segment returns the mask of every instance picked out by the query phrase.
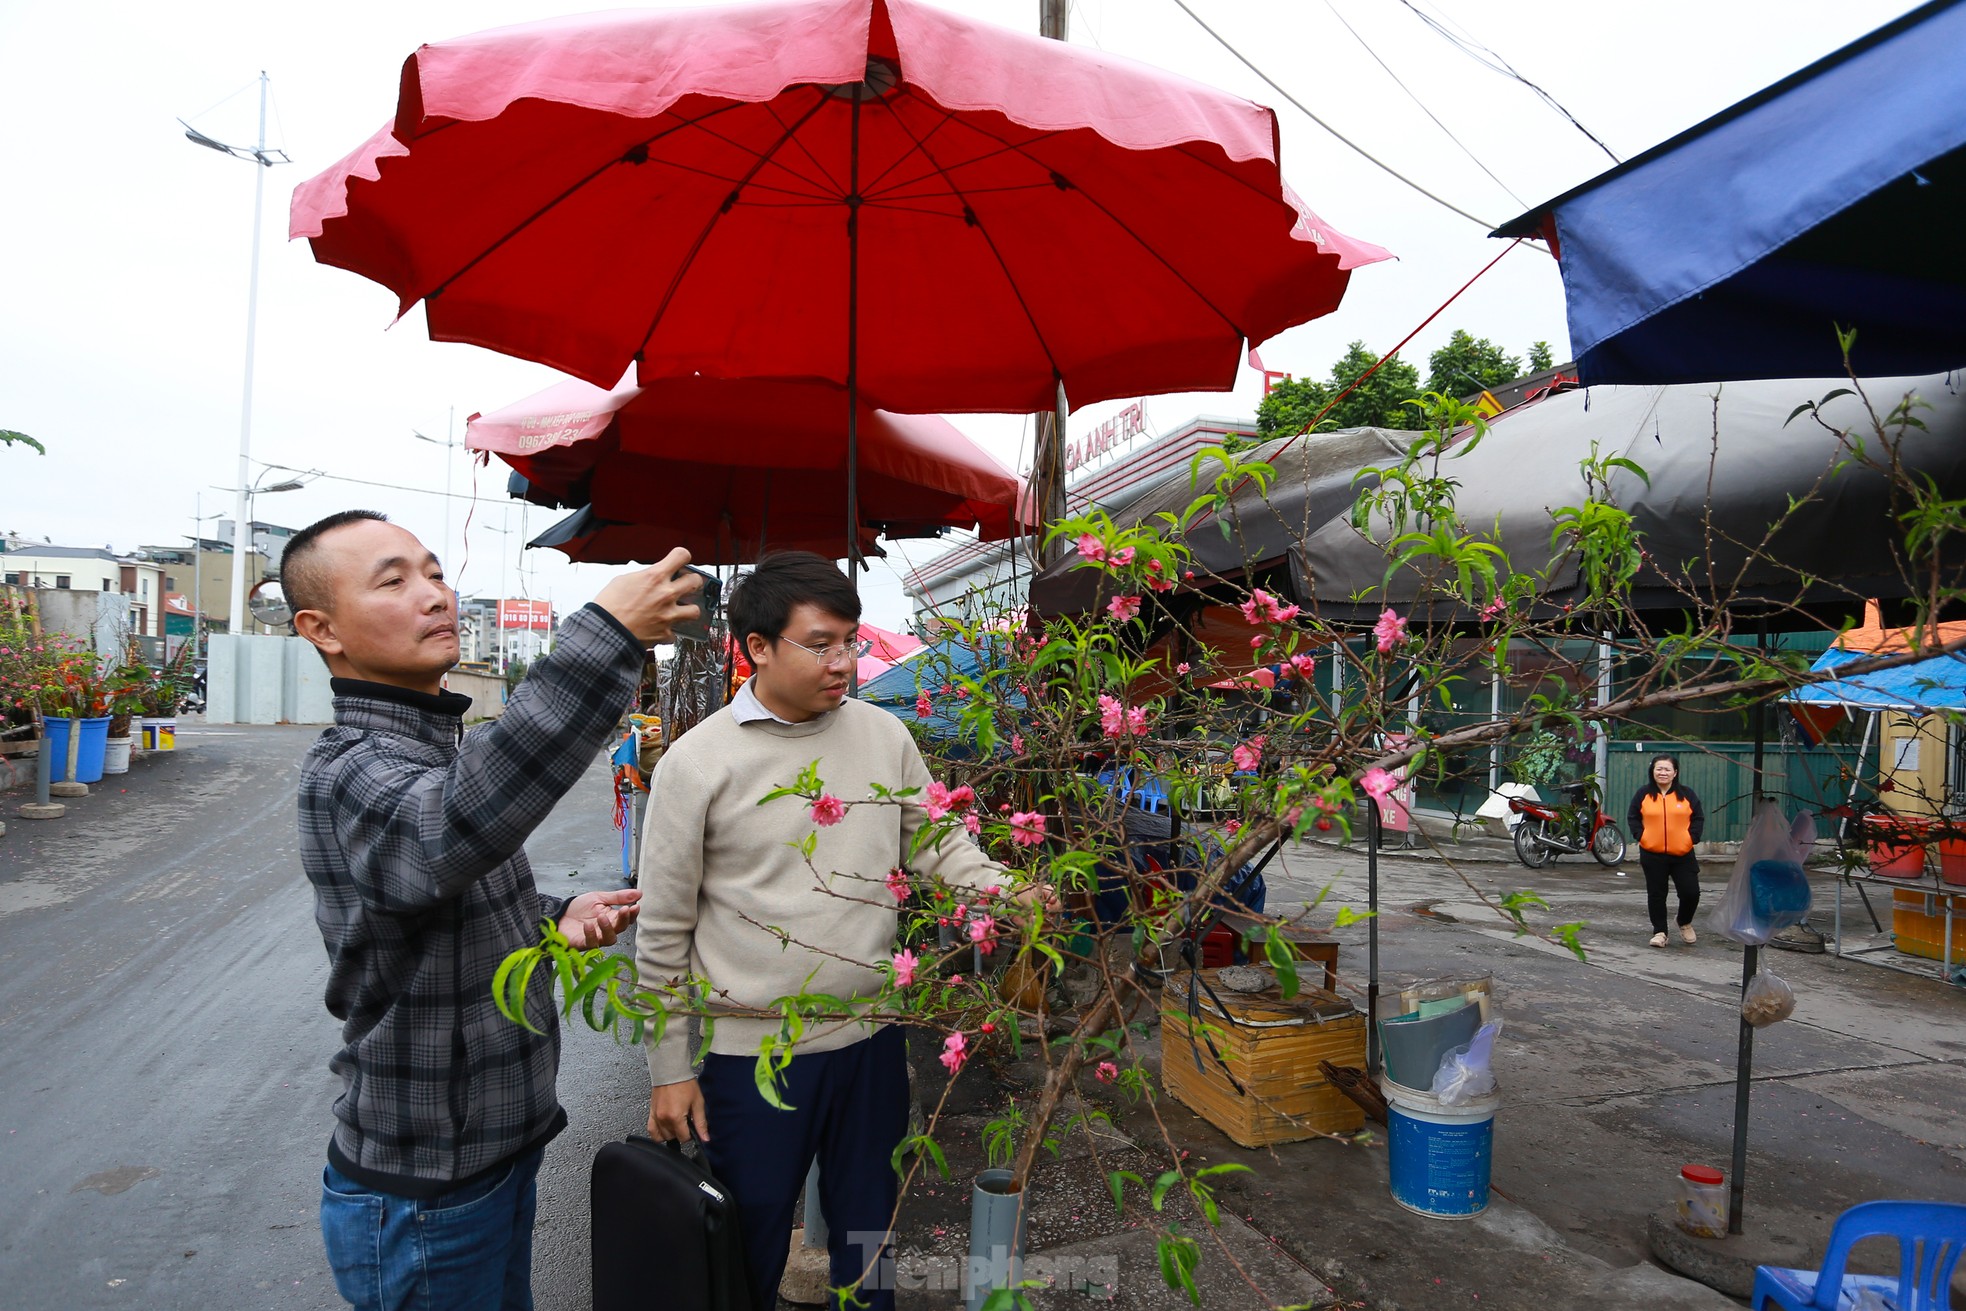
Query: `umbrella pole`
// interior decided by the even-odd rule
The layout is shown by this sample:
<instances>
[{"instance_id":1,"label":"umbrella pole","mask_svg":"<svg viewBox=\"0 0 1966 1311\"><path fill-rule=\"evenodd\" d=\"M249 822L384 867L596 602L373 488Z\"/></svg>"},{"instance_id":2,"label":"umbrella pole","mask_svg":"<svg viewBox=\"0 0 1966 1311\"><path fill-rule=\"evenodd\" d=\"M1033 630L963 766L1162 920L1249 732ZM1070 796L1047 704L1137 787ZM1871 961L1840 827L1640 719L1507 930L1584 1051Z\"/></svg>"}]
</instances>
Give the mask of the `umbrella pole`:
<instances>
[{"instance_id":1,"label":"umbrella pole","mask_svg":"<svg viewBox=\"0 0 1966 1311\"><path fill-rule=\"evenodd\" d=\"M854 86L852 105L847 226L848 264L846 389L848 410L847 423L847 555L849 577L857 592L861 565L858 531L858 385L857 372L859 213L862 198L858 192L858 165L863 84Z\"/></svg>"}]
</instances>

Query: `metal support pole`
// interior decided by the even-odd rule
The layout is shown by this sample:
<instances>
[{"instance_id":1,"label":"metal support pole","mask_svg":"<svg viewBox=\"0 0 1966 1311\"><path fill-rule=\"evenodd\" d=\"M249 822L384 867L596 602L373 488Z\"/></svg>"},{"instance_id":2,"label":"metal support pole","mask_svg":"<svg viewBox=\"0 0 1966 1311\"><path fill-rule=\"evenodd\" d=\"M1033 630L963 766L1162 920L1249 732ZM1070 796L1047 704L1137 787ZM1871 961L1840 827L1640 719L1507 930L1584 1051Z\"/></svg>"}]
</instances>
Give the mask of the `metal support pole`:
<instances>
[{"instance_id":1,"label":"metal support pole","mask_svg":"<svg viewBox=\"0 0 1966 1311\"><path fill-rule=\"evenodd\" d=\"M1748 1122L1754 1028L1743 1015L1740 1021L1730 1191L1728 1234L1737 1235L1743 1233L1743 1222ZM1742 999L1745 1002L1745 990L1758 969L1759 947L1747 946L1743 952Z\"/></svg>"},{"instance_id":2,"label":"metal support pole","mask_svg":"<svg viewBox=\"0 0 1966 1311\"><path fill-rule=\"evenodd\" d=\"M1743 1222L1748 1125L1752 1076L1754 1028L1744 1016L1740 1019L1738 1049L1728 1231L1732 1236L1743 1233ZM1754 718L1753 792L1754 808L1758 809L1764 797L1765 718L1762 703L1750 708ZM1744 1003L1746 989L1758 969L1759 947L1749 946L1744 948L1741 997ZM1767 643L1767 627L1765 618L1758 623L1757 651L1765 654Z\"/></svg>"},{"instance_id":3,"label":"metal support pole","mask_svg":"<svg viewBox=\"0 0 1966 1311\"><path fill-rule=\"evenodd\" d=\"M803 1245L808 1248L824 1249L828 1246L829 1232L821 1201L819 1186L819 1169L816 1159L809 1169L804 1186L804 1216Z\"/></svg>"},{"instance_id":4,"label":"metal support pole","mask_svg":"<svg viewBox=\"0 0 1966 1311\"><path fill-rule=\"evenodd\" d=\"M251 541L248 498L250 480L250 452L257 302L265 172L270 165L266 158L267 74L262 70L260 77L259 133L255 159L255 201L249 282L249 295L240 436L235 491L235 527L228 621L231 632L243 632L246 612L246 551Z\"/></svg>"},{"instance_id":5,"label":"metal support pole","mask_svg":"<svg viewBox=\"0 0 1966 1311\"><path fill-rule=\"evenodd\" d=\"M1378 859L1380 844L1379 806L1377 799L1368 797L1368 828L1367 847L1368 869L1368 976L1367 1003L1367 1077L1376 1081L1380 1073L1381 1055L1377 1022L1377 1009L1380 989L1379 972L1379 929L1378 912L1379 890Z\"/></svg>"}]
</instances>

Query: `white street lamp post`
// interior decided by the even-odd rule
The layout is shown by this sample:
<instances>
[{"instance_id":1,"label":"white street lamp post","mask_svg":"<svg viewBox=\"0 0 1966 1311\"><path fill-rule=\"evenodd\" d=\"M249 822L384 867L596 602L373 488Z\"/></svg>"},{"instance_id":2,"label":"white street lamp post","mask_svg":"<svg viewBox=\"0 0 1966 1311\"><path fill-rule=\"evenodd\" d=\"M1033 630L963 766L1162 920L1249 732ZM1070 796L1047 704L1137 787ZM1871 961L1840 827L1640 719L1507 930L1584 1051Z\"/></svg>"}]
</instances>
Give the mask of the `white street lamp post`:
<instances>
[{"instance_id":1,"label":"white street lamp post","mask_svg":"<svg viewBox=\"0 0 1966 1311\"><path fill-rule=\"evenodd\" d=\"M237 470L235 508L236 523L229 617L236 633L245 611L246 585L242 538L250 538L248 493L257 300L265 170L277 163L291 163L283 151L267 149L266 132L268 77L263 69L259 75L260 93L258 144L253 148L227 145L183 123L187 138L197 144L258 165L255 175L255 200L251 256L240 439Z\"/></svg>"}]
</instances>

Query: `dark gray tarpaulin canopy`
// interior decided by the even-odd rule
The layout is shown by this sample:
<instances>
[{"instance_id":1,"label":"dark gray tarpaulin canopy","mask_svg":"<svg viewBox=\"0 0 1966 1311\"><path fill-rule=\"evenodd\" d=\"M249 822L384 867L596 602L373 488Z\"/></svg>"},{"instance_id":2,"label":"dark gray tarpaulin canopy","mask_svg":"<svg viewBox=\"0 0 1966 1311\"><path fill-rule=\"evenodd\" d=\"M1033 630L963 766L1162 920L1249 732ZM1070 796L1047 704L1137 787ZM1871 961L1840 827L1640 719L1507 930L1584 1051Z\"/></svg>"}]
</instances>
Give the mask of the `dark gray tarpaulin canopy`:
<instances>
[{"instance_id":1,"label":"dark gray tarpaulin canopy","mask_svg":"<svg viewBox=\"0 0 1966 1311\"><path fill-rule=\"evenodd\" d=\"M1829 476L1839 445L1810 415L1788 419L1797 406L1849 386L1848 379L1804 379L1665 386L1603 387L1557 394L1500 416L1473 450L1442 460L1441 473L1458 481L1456 509L1467 530L1497 539L1519 569L1550 572L1538 592L1545 615L1584 599L1576 558L1552 552L1553 512L1584 500L1580 463L1592 454L1627 457L1645 469L1651 484L1621 469L1610 476L1611 497L1634 514L1650 558L1636 581L1632 608L1660 619L1723 597L1772 609L1798 601L1822 617L1861 616L1863 597L1902 598L1908 590L1889 484L1879 473L1854 468ZM1417 434L1371 428L1276 440L1248 454L1277 464L1277 476L1265 493L1250 482L1237 489L1231 509L1198 523L1187 535L1199 575L1238 578L1248 573L1332 622L1370 624L1388 604L1416 623L1469 623L1477 618L1409 568L1387 580L1389 528L1381 521L1367 538L1349 522L1363 469L1395 462ZM1927 428L1909 433L1902 448L1908 470L1930 475L1947 496L1966 496L1966 400L1954 375L1865 380L1863 387L1881 415L1913 391L1930 407L1915 411ZM1036 577L1031 600L1040 613L1084 613L1102 604L1111 587L1105 570L1079 568L1075 551ZM1150 521L1159 510L1179 514L1213 479L1200 489L1180 470L1126 511L1122 524ZM1844 395L1824 407L1826 420L1864 432L1870 427L1858 399ZM1769 525L1812 488L1821 498L1795 515L1754 559ZM1961 545L1947 550L1947 566L1966 565ZM1820 580L1802 589L1799 574ZM1168 597L1178 609L1188 592Z\"/></svg>"},{"instance_id":2,"label":"dark gray tarpaulin canopy","mask_svg":"<svg viewBox=\"0 0 1966 1311\"><path fill-rule=\"evenodd\" d=\"M1250 483L1237 490L1231 510L1221 511L1192 527L1186 538L1199 577L1236 578L1261 565L1288 567L1292 549L1332 517L1346 513L1357 496L1352 482L1361 468L1397 463L1417 433L1364 428L1273 440L1241 456L1274 464L1277 473L1265 495ZM1031 590L1032 605L1042 614L1084 613L1094 609L1113 593L1105 570L1081 567L1083 559L1073 550L1037 576ZM1162 513L1178 517L1199 497L1211 491L1222 465L1203 459L1197 476L1188 466L1175 471L1114 519L1122 526L1151 523ZM1218 524L1227 522L1231 532L1225 539Z\"/></svg>"},{"instance_id":3,"label":"dark gray tarpaulin canopy","mask_svg":"<svg viewBox=\"0 0 1966 1311\"><path fill-rule=\"evenodd\" d=\"M1545 613L1585 599L1576 555L1552 548L1553 514L1587 495L1579 464L1593 454L1628 458L1644 469L1650 483L1624 470L1611 471L1610 498L1633 513L1649 558L1636 579L1631 605L1642 614L1663 615L1730 598L1749 610L1800 603L1822 616L1861 615L1864 597L1900 598L1919 584L1903 565L1903 536L1889 479L1859 466L1832 472L1842 453L1836 436L1805 414L1789 420L1798 405L1850 386L1846 379L1805 379L1600 388L1563 393L1501 416L1471 452L1442 461L1442 473L1457 480L1456 513L1470 531L1496 538L1519 570L1550 569L1538 592ZM1385 581L1391 531L1382 520L1367 538L1341 516L1317 528L1295 552L1297 571L1326 619L1368 621L1388 604L1417 623L1454 623L1476 618L1411 568ZM1966 405L1951 374L1864 381L1863 388L1881 416L1913 392L1930 407L1915 411L1926 429L1908 431L1900 448L1908 472L1931 475L1945 496L1966 495ZM1865 435L1872 427L1857 396L1845 395L1823 407L1825 421ZM1766 534L1795 498L1813 491L1819 499L1795 512L1771 539ZM1944 563L1962 564L1961 547L1953 545ZM1357 603L1349 598L1367 588L1378 589ZM1866 446L1880 455L1874 433Z\"/></svg>"}]
</instances>

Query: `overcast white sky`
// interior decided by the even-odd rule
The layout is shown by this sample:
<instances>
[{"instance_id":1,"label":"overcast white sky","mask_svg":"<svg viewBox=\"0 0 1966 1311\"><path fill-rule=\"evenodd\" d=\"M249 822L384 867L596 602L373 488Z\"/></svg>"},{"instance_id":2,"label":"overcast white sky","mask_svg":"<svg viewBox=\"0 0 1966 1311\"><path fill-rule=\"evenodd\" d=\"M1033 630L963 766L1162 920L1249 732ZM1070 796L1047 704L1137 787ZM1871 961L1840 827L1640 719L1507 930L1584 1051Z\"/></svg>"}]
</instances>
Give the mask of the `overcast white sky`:
<instances>
[{"instance_id":1,"label":"overcast white sky","mask_svg":"<svg viewBox=\"0 0 1966 1311\"><path fill-rule=\"evenodd\" d=\"M421 42L594 6L550 0L356 0L332 6L103 0L85 5L0 1L0 418L44 441L47 457L0 450L0 528L69 545L175 543L189 535L196 504L228 512L239 431L254 168L187 143L177 116L222 139L250 143L256 131L253 77L268 70L277 112L268 133L296 162L267 174L253 432L255 460L425 489L471 492L474 474L462 454L415 442L409 432L462 437L464 415L505 405L555 380L550 370L473 347L429 342L418 310L391 329L393 297L379 285L314 263L306 243L285 241L290 190L346 153L391 114L401 61ZM1608 168L1610 160L1527 89L1483 69L1424 26L1401 0L1189 0L1203 17L1316 114L1460 207L1496 224ZM1907 0L1606 0L1554 8L1538 0L1413 0L1460 25L1549 92L1621 156L1629 157L1913 7ZM1386 350L1503 248L1481 229L1405 189L1290 107L1167 0L1074 0L1071 39L1168 68L1278 108L1286 176L1325 220L1400 257L1356 272L1342 308L1263 347L1269 368L1321 375L1354 337ZM445 563L464 592L497 593L504 545L507 594L549 596L562 611L590 598L612 570L568 564L552 551L517 551L555 515L508 506L498 464L475 475L481 502L452 501ZM1520 247L1407 349L1417 363L1458 326L1521 352L1536 338L1567 348L1558 273L1545 255ZM255 517L296 526L354 504L384 510L437 548L447 532L443 497L327 480L257 501ZM1149 429L1162 432L1197 414L1252 415L1261 380L1246 370L1235 393L1148 398ZM1028 463L1020 420L958 415L953 421L1015 468ZM1340 14L1510 190L1487 177L1427 118L1339 21ZM879 566L866 591L870 621L898 628L909 612L893 572ZM1034 30L1038 0L944 0L952 8ZM892 558L904 567L940 552L935 543L900 543ZM1120 407L1116 402L1074 415L1074 437Z\"/></svg>"}]
</instances>

